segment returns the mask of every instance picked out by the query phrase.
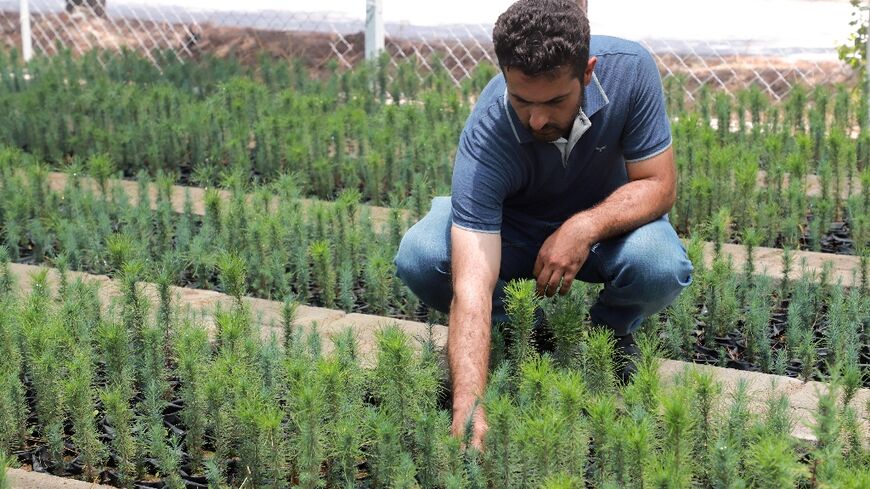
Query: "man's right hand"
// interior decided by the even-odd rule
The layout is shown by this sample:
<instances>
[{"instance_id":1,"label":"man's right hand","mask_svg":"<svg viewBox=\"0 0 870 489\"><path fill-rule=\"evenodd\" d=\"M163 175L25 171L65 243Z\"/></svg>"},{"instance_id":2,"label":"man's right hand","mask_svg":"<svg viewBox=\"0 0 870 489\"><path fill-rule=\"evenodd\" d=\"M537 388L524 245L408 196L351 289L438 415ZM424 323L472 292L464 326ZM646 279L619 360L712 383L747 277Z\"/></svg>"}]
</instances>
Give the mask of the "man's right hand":
<instances>
[{"instance_id":1,"label":"man's right hand","mask_svg":"<svg viewBox=\"0 0 870 489\"><path fill-rule=\"evenodd\" d=\"M484 446L483 441L488 428L484 408L479 402L474 412L473 430L470 441L475 448L482 451ZM469 406L464 406L460 409L454 408L453 412L452 435L463 440L467 437L465 432L471 409L474 405Z\"/></svg>"},{"instance_id":2,"label":"man's right hand","mask_svg":"<svg viewBox=\"0 0 870 489\"><path fill-rule=\"evenodd\" d=\"M453 298L450 311L447 350L453 388L453 411L452 434L463 437L466 423L473 407L482 396L486 388L489 363L493 292L498 278L501 255L501 240L499 234L483 233L466 230L453 226L451 236L451 253L453 280ZM474 429L471 442L476 448L482 448L484 435L487 429L486 419L481 405L474 412Z\"/></svg>"}]
</instances>

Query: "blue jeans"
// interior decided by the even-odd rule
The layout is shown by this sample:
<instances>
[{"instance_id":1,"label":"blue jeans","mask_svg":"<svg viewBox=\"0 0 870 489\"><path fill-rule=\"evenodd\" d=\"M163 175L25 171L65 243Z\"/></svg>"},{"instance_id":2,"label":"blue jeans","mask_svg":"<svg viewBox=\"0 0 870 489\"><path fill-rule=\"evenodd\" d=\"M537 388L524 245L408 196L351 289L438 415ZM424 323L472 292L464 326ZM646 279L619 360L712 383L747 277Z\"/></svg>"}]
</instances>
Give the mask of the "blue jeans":
<instances>
[{"instance_id":1,"label":"blue jeans","mask_svg":"<svg viewBox=\"0 0 870 489\"><path fill-rule=\"evenodd\" d=\"M692 267L684 247L665 216L664 216L622 236L606 240L594 245L576 278L586 282L604 284L603 290L590 310L591 322L610 326L618 337L634 332L646 317L661 310L672 302L691 281ZM450 197L435 197L431 210L404 235L394 261L398 276L427 306L448 314L452 298L450 239L452 216ZM493 296L493 323L509 321L503 306L504 286L508 280L519 278L533 279L533 268L540 246L548 236L541 236L539 240L516 239L512 236L525 236L523 231L502 228L502 255L499 278Z\"/></svg>"}]
</instances>

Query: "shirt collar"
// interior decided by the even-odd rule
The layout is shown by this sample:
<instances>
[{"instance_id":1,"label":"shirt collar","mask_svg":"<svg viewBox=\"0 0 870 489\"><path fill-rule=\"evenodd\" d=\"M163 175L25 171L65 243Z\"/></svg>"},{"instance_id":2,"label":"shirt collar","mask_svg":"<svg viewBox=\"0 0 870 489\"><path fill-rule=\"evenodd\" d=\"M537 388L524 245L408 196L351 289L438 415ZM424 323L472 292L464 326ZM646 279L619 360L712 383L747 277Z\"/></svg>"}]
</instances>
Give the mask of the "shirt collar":
<instances>
[{"instance_id":1,"label":"shirt collar","mask_svg":"<svg viewBox=\"0 0 870 489\"><path fill-rule=\"evenodd\" d=\"M591 125L588 119L602 108L609 104L609 99L603 89L596 75L593 71L591 83L584 87L584 100L580 112L575 120L575 126L582 123ZM519 143L523 144L535 141L534 137L523 125L509 102L507 87L505 87L503 98L503 104L512 128L513 132Z\"/></svg>"}]
</instances>

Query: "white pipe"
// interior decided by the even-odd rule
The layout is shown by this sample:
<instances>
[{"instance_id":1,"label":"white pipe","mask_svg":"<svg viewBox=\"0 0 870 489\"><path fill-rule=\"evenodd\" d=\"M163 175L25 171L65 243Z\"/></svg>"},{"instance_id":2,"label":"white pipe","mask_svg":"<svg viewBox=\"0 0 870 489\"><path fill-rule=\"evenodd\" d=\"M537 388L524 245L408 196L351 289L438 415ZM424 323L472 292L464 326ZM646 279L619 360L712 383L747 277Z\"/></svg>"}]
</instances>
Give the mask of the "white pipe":
<instances>
[{"instance_id":1,"label":"white pipe","mask_svg":"<svg viewBox=\"0 0 870 489\"><path fill-rule=\"evenodd\" d=\"M24 61L27 62L31 59L33 54L32 49L31 22L29 7L29 0L20 0L20 21L21 29L22 53Z\"/></svg>"},{"instance_id":2,"label":"white pipe","mask_svg":"<svg viewBox=\"0 0 870 489\"><path fill-rule=\"evenodd\" d=\"M384 48L384 42L385 34L383 18L383 5L382 0L366 0L366 23L365 46L365 54L366 60L372 61L377 59Z\"/></svg>"}]
</instances>

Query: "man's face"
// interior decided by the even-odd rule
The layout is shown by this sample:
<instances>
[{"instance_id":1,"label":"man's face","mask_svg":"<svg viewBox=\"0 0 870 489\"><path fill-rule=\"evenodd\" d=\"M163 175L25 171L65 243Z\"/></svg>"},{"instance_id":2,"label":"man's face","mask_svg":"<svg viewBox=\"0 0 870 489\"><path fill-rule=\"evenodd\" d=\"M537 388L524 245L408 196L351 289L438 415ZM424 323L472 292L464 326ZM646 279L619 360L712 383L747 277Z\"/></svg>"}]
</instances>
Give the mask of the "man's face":
<instances>
[{"instance_id":1,"label":"man's face","mask_svg":"<svg viewBox=\"0 0 870 489\"><path fill-rule=\"evenodd\" d=\"M595 63L595 58L591 58L582 82L574 75L569 67L563 66L552 74L529 76L518 69L509 67L504 70L509 99L520 120L537 141L550 142L569 135L582 104L583 88L591 78L592 69Z\"/></svg>"}]
</instances>

